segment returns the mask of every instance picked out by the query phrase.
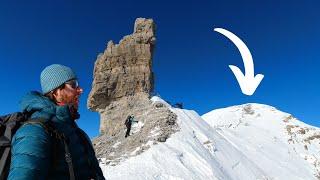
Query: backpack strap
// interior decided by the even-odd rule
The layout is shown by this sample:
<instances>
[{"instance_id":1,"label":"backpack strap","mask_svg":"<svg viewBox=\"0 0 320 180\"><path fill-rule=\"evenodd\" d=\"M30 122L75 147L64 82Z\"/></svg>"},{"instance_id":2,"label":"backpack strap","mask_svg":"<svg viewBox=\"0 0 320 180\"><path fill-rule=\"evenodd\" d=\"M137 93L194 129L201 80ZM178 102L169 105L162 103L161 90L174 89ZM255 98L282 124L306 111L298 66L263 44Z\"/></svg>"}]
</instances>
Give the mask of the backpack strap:
<instances>
[{"instance_id":1,"label":"backpack strap","mask_svg":"<svg viewBox=\"0 0 320 180\"><path fill-rule=\"evenodd\" d=\"M8 147L6 147L3 153L0 163L0 178L1 180L5 180L6 179L6 175L8 175L4 173L6 168L5 168L7 163L7 159L11 157L9 157L10 153L10 146Z\"/></svg>"},{"instance_id":2,"label":"backpack strap","mask_svg":"<svg viewBox=\"0 0 320 180\"><path fill-rule=\"evenodd\" d=\"M71 180L75 180L74 170L73 168L72 159L68 146L66 140L66 138L63 133L61 139L62 140L64 145L65 151L65 159L68 165L70 178Z\"/></svg>"},{"instance_id":3,"label":"backpack strap","mask_svg":"<svg viewBox=\"0 0 320 180\"><path fill-rule=\"evenodd\" d=\"M70 180L75 180L75 178L73 166L72 159L69 148L67 143L67 139L64 134L58 131L51 120L48 121L48 120L41 118L37 118L39 119L31 119L29 120L25 123L23 124L38 124L42 126L51 137L53 137L54 141L55 141L53 147L54 152L54 156L56 156L57 151L56 144L57 146L57 141L62 141L64 145L65 155L65 159L68 165ZM53 158L54 161L56 157ZM53 163L54 165L56 164L54 163Z\"/></svg>"},{"instance_id":4,"label":"backpack strap","mask_svg":"<svg viewBox=\"0 0 320 180\"><path fill-rule=\"evenodd\" d=\"M8 138L4 136L3 138L5 138L4 146L6 146L3 151L3 152L0 162L0 180L5 179L5 174L3 173L6 168L5 169L7 162L8 164L8 160L10 157L10 152L11 148L9 139ZM9 142L9 145L7 145L8 143L6 142ZM7 128L6 131L7 133ZM1 140L2 142L2 139Z\"/></svg>"}]
</instances>

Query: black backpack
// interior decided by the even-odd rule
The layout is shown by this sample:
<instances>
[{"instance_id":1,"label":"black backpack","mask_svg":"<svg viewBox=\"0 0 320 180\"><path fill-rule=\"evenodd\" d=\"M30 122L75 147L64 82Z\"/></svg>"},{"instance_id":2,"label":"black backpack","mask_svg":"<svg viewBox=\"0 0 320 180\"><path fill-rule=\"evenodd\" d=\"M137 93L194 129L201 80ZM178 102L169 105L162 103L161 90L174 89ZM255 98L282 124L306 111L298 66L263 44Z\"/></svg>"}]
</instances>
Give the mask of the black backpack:
<instances>
[{"instance_id":1,"label":"black backpack","mask_svg":"<svg viewBox=\"0 0 320 180\"><path fill-rule=\"evenodd\" d=\"M29 119L34 112L18 112L16 113L10 114L0 117L0 175L0 180L6 180L9 173L10 164L11 160L11 144L12 138L18 129L24 124L38 124L42 126L50 135L53 139L54 144L53 147L53 156L55 156L57 152L56 151L56 144L58 141L62 141L64 145L65 149L65 159L68 165L69 169L70 179L73 180L75 179L72 162L72 159L66 141L64 134L57 131L54 127L52 121L47 121L44 119L38 118L40 119Z\"/></svg>"}]
</instances>

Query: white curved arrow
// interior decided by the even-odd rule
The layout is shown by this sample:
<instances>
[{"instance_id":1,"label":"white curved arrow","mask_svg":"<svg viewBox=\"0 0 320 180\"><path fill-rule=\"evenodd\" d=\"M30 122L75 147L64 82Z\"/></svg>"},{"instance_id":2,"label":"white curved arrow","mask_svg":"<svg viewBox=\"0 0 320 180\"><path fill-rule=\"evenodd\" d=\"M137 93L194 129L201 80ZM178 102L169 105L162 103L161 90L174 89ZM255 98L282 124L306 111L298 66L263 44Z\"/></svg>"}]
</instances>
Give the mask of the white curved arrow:
<instances>
[{"instance_id":1,"label":"white curved arrow","mask_svg":"<svg viewBox=\"0 0 320 180\"><path fill-rule=\"evenodd\" d=\"M236 77L237 80L241 89L242 93L248 95L252 95L264 77L264 75L260 74L256 74L258 75L254 76L254 66L252 56L248 48L243 41L234 34L222 28L216 28L213 30L222 34L231 40L236 46L240 52L242 58L244 63L245 71L245 76L238 67L233 65L229 65L230 68Z\"/></svg>"}]
</instances>

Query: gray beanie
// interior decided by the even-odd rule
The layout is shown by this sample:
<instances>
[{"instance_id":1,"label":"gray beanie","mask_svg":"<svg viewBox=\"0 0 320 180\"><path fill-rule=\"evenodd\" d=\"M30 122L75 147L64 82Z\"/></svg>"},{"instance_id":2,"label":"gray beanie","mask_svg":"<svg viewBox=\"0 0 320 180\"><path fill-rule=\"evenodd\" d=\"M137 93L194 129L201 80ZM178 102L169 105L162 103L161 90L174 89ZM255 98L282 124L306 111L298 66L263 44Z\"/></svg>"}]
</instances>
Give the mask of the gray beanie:
<instances>
[{"instance_id":1,"label":"gray beanie","mask_svg":"<svg viewBox=\"0 0 320 180\"><path fill-rule=\"evenodd\" d=\"M72 79L76 79L76 75L72 70L71 68L58 64L52 64L54 65L47 66L41 73L40 79L41 83L41 86L43 94L45 94L55 89L63 84L68 81Z\"/></svg>"}]
</instances>

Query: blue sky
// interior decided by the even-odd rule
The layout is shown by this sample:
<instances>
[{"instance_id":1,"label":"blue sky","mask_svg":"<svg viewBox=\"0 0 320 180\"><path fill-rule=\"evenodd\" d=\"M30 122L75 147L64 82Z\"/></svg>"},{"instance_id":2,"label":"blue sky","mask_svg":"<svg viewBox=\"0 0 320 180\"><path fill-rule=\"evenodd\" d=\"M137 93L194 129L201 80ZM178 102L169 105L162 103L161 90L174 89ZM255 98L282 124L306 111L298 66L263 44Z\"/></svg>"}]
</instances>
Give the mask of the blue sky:
<instances>
[{"instance_id":1,"label":"blue sky","mask_svg":"<svg viewBox=\"0 0 320 180\"><path fill-rule=\"evenodd\" d=\"M153 18L157 26L157 42L153 62L153 67L155 74L155 90L162 98L172 102L183 102L185 108L195 110L201 115L214 109L251 102L267 104L289 113L306 123L320 127L320 87L318 67L320 63L320 53L319 49L320 35L320 3L316 1L185 1L142 1L34 1L0 1L0 67L1 95L0 114L6 114L18 110L18 102L25 93L31 90L40 90L39 76L43 68L54 63L60 63L71 67L77 72L81 84L85 91L81 99L81 118L78 123L92 138L98 134L99 122L99 115L86 109L86 100L91 88L93 66L99 52L103 52L109 39L117 42L125 35L132 33L134 21L138 17ZM244 41L251 51L255 66L255 73L260 73L266 75L252 97L242 94L238 84L228 65L235 65L244 71L243 62L239 52L232 42L220 34L212 30L216 27L222 27L234 33Z\"/></svg>"}]
</instances>

